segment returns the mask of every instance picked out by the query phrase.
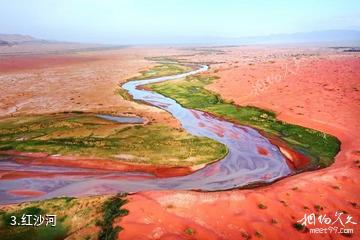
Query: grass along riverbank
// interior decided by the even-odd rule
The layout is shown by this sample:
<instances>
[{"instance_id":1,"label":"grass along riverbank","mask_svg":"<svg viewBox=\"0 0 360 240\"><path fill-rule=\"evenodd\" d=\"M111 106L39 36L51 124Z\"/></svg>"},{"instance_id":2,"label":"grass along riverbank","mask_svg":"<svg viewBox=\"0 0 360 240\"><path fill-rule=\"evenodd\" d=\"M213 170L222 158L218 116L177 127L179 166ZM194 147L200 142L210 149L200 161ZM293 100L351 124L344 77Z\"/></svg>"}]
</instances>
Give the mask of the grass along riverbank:
<instances>
[{"instance_id":1,"label":"grass along riverbank","mask_svg":"<svg viewBox=\"0 0 360 240\"><path fill-rule=\"evenodd\" d=\"M175 63L167 63L163 64L160 64L155 66L148 70L142 71L141 70L140 75L134 77L129 79L130 80L140 80L154 78L179 74L191 71L193 68L189 66L187 66Z\"/></svg>"},{"instance_id":2,"label":"grass along riverbank","mask_svg":"<svg viewBox=\"0 0 360 240\"><path fill-rule=\"evenodd\" d=\"M160 124L152 124L142 125L117 123L109 120L98 118L95 114L81 113L64 113L62 114L54 114L34 116L25 116L8 118L0 120L0 150L15 150L27 152L43 152L51 154L56 154L78 156L92 156L101 158L120 159L133 163L140 163L167 166L192 166L200 164L207 163L220 159L227 154L227 150L225 146L213 140L206 138L193 136L182 130L173 128Z\"/></svg>"},{"instance_id":3,"label":"grass along riverbank","mask_svg":"<svg viewBox=\"0 0 360 240\"><path fill-rule=\"evenodd\" d=\"M172 59L160 58L153 58L155 59L150 59L148 60L155 61L167 61L170 63L160 64L159 64L147 70L141 71L138 76L133 77L127 80L130 81L140 80L160 77L168 76L185 73L193 70L193 68L189 66L185 66L177 63ZM137 100L133 100L131 95L124 89L120 87L115 90L115 94L119 95L124 99L130 101L136 101Z\"/></svg>"},{"instance_id":4,"label":"grass along riverbank","mask_svg":"<svg viewBox=\"0 0 360 240\"><path fill-rule=\"evenodd\" d=\"M286 123L276 119L276 115L272 112L250 106L238 106L232 103L224 101L219 95L205 89L205 86L213 82L215 77L204 75L197 75L195 76L189 76L184 79L175 80L164 82L151 84L147 86L151 89L167 97L174 99L183 106L187 108L202 110L235 122L239 124L246 125L262 130L271 136L277 136L284 140L294 149L311 157L312 161L312 168L329 166L334 160L334 158L340 149L340 143L338 139L333 136L311 129L296 125Z\"/></svg>"}]
</instances>

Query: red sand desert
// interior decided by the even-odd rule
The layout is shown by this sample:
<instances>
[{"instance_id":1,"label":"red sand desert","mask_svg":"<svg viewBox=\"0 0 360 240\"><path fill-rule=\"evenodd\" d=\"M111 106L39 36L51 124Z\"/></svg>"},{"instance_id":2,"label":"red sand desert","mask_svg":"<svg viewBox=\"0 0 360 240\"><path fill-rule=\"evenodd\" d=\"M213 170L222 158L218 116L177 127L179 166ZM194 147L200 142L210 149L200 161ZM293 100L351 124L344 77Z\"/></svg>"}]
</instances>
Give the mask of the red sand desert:
<instances>
[{"instance_id":1,"label":"red sand desert","mask_svg":"<svg viewBox=\"0 0 360 240\"><path fill-rule=\"evenodd\" d=\"M299 239L340 239L349 237L339 234L311 234L307 231L299 231L292 226L306 214L314 213L334 217L335 212L344 212L343 219L350 214L355 222L360 223L360 182L359 177L360 142L359 138L360 120L360 56L355 53L344 53L331 49L299 47L288 48L272 47L229 47L203 53L202 49L189 50L132 48L126 49L76 54L67 54L54 61L52 56L48 56L48 61L43 61L44 56L30 63L26 57L13 59L18 64L0 64L2 70L1 77L0 116L6 116L33 113L43 113L76 110L140 115L152 121L158 121L179 127L178 122L172 118L170 114L156 108L124 100L113 94L119 83L152 65L150 61L144 60L144 56L176 55L188 61L210 63L211 68L210 73L221 77L208 88L217 92L225 99L232 100L239 105L252 105L275 111L282 120L333 134L342 141L341 150L332 166L316 171L303 173L283 179L270 185L246 190L235 190L219 192L169 191L150 191L133 194L128 197L129 203L124 206L131 212L128 216L117 219L115 224L125 228L119 235L119 239ZM346 226L355 229L351 239L359 239L360 224ZM39 194L41 193L19 191L12 194ZM267 154L260 149L258 153Z\"/></svg>"},{"instance_id":2,"label":"red sand desert","mask_svg":"<svg viewBox=\"0 0 360 240\"><path fill-rule=\"evenodd\" d=\"M145 60L144 57L162 55L162 49L129 48L107 51L92 51L76 53L42 54L31 55L1 56L1 51L8 51L0 47L0 78L1 82L0 91L0 117L24 114L39 114L70 111L99 112L127 115L129 114L141 116L148 120L165 123L171 126L179 127L177 121L166 112L157 108L124 100L115 91L119 88L119 84L136 75L141 71L145 70L153 65L152 61ZM168 52L177 54L178 50L169 48Z\"/></svg>"},{"instance_id":3,"label":"red sand desert","mask_svg":"<svg viewBox=\"0 0 360 240\"><path fill-rule=\"evenodd\" d=\"M286 49L266 48L228 48L226 54L216 54L198 57L198 61L219 61L230 59L225 63L215 64L213 71L221 78L208 88L217 92L226 99L235 101L238 105L253 105L275 111L282 120L330 133L339 138L342 144L341 149L333 165L325 169L309 172L286 178L268 186L247 190L238 190L210 193L182 191L145 192L131 195L126 207L131 213L117 222L125 229L119 235L119 239L272 239L348 239L348 236L333 233L311 234L307 231L301 232L294 228L293 224L308 214L315 213L329 216L335 221L335 212L345 211L343 217L345 223L346 213L350 214L358 224L346 226L355 229L351 239L359 239L360 199L359 161L360 157L360 93L360 56L356 54L345 54L334 51L314 49L303 50L298 60L292 54L300 52L295 48ZM257 85L263 88L256 91L251 90ZM335 226L341 226L338 221ZM191 234L186 230L191 228Z\"/></svg>"}]
</instances>

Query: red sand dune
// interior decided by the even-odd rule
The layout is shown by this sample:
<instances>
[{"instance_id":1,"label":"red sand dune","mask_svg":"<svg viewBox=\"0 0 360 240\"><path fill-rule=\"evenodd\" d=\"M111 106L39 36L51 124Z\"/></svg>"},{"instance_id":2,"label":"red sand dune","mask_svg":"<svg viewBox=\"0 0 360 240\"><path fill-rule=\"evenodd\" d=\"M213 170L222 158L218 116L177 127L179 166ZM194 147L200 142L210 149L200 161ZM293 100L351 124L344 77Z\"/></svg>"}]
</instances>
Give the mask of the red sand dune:
<instances>
[{"instance_id":1,"label":"red sand dune","mask_svg":"<svg viewBox=\"0 0 360 240\"><path fill-rule=\"evenodd\" d=\"M350 239L360 239L360 186L359 172L360 146L360 110L359 105L360 57L349 55L314 58L310 57L304 58L295 73L291 73L280 81L276 81L255 94L250 90L254 85L271 74L284 72L280 63L261 63L250 66L246 64L233 67L221 65L218 70L219 80L209 87L229 100L233 100L240 105L249 104L277 111L280 119L333 134L342 141L341 151L336 158L336 162L328 168L304 173L283 179L269 186L247 190L238 190L210 193L204 193L188 191L151 191L130 195L126 208L130 211L129 215L115 223L125 228L119 235L119 239L255 239L349 239L349 237L338 233L310 234L309 231L302 232L295 229L292 225L304 217L305 213L327 214L335 221L335 212L344 210L343 222L349 213L358 224L347 223L346 227L355 230ZM316 227L324 227L328 226L317 223ZM342 227L337 222L334 226Z\"/></svg>"},{"instance_id":2,"label":"red sand dune","mask_svg":"<svg viewBox=\"0 0 360 240\"><path fill-rule=\"evenodd\" d=\"M40 191L34 190L10 190L12 191L8 191L7 193L12 195L27 196L40 196L44 194L45 193Z\"/></svg>"},{"instance_id":3,"label":"red sand dune","mask_svg":"<svg viewBox=\"0 0 360 240\"><path fill-rule=\"evenodd\" d=\"M310 162L310 161L309 157L294 150L289 147L288 146L285 142L280 139L272 138L268 137L269 141L274 145L278 147L280 151L285 157L287 161L288 166L292 169L297 170L302 170L308 166Z\"/></svg>"},{"instance_id":4,"label":"red sand dune","mask_svg":"<svg viewBox=\"0 0 360 240\"><path fill-rule=\"evenodd\" d=\"M136 172L138 171L153 174L158 177L169 177L185 175L189 174L194 171L191 167L178 167L158 166L143 164L128 163L120 160L108 159L104 159L88 157L70 156L52 156L45 153L34 153L21 152L13 150L8 150L4 151L0 151L0 154L4 154L13 156L16 163L28 165L47 166L72 167L70 168L95 169L112 171L131 172Z\"/></svg>"}]
</instances>

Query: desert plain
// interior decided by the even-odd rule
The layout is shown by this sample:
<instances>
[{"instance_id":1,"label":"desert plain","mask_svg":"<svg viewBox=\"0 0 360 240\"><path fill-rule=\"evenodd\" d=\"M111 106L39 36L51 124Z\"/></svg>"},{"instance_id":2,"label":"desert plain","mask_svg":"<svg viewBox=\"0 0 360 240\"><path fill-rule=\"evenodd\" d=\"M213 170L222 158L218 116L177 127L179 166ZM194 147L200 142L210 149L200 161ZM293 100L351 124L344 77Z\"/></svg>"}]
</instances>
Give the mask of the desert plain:
<instances>
[{"instance_id":1,"label":"desert plain","mask_svg":"<svg viewBox=\"0 0 360 240\"><path fill-rule=\"evenodd\" d=\"M93 114L105 114L139 117L145 120L141 127L168 126L175 135L185 139L190 139L180 122L168 112L151 105L136 101L123 92L121 85L129 80L139 78L139 74L146 74L158 65L176 60L178 65L195 64L207 64L210 70L199 74L203 76L213 76L214 80L205 86L206 90L219 96L224 102L237 106L251 106L274 113L279 121L312 129L337 138L340 142L340 148L331 164L317 168L305 169L270 183L244 188L219 191L183 190L150 190L131 192L125 197L127 202L120 206L129 212L114 218L111 224L122 228L118 235L120 239L359 239L360 203L360 182L358 178L360 165L360 56L358 52L351 52L335 46L309 45L298 45L276 46L255 45L251 46L145 47L127 47L111 49L88 49L65 51L61 48L56 50L25 53L10 51L8 46L0 46L0 116L3 121L25 117L58 114L90 114L83 122L93 120ZM40 151L24 151L5 147L1 153L14 157L17 162L25 163L22 169L15 171L6 167L0 168L0 182L22 179L50 179L81 175L94 176L100 172L118 167L118 171L144 171L157 177L185 175L205 167L194 160L197 155L186 156L182 166L172 165L168 168L162 161L159 165L166 170L158 171L155 162L146 163L146 159L134 160L134 156L127 153L120 156L118 165L105 157L91 156L56 154L57 148L51 148L52 153ZM312 213L336 219L335 215L341 213L344 223L352 217L346 226L353 229L352 233L332 233L310 234L309 227L297 224L305 215ZM102 225L80 221L65 220L69 230L63 235L68 239L95 239ZM5 203L0 208L5 212L32 205L27 199L43 200L41 196L47 196L43 190L17 188L6 192L10 196L21 196L24 203ZM77 208L71 205L71 214L88 206L97 206L105 201L99 196L78 196ZM69 167L74 166L80 172L62 173L49 173L24 167L45 166ZM99 122L100 130L91 132L91 136L121 130L122 126L118 127L104 122ZM301 157L293 157L290 150L283 147L282 154L296 166ZM207 150L203 157L207 159L209 155L224 157L218 152ZM177 149L192 149L186 143L180 143ZM55 133L46 139L56 139ZM94 218L102 213L89 214ZM332 226L342 227L339 221ZM74 163L83 158L83 164ZM107 195L116 193L103 190ZM220 151L221 146L213 145ZM85 134L80 129L78 135ZM326 227L325 223L316 227Z\"/></svg>"}]
</instances>

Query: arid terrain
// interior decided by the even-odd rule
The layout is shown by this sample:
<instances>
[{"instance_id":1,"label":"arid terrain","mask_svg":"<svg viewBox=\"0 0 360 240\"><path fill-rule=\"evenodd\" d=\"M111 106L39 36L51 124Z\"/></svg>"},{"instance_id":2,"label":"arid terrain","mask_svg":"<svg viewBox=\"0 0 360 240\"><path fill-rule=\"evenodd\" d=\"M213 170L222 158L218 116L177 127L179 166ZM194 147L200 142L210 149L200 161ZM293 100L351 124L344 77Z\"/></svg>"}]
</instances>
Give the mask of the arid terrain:
<instances>
[{"instance_id":1,"label":"arid terrain","mask_svg":"<svg viewBox=\"0 0 360 240\"><path fill-rule=\"evenodd\" d=\"M242 46L230 47L156 47L132 47L92 51L69 52L24 54L0 54L0 118L19 117L27 115L79 112L143 117L149 125L164 124L183 132L180 123L169 113L158 108L128 99L122 95L119 85L156 65L150 58L159 57L174 59L182 63L198 63L210 65L210 70L202 75L219 77L205 88L216 93L226 101L238 106L252 106L275 112L277 118L283 121L323 132L337 137L341 143L341 149L331 166L283 178L271 184L253 188L211 192L170 190L160 191L144 191L131 194L125 198L129 201L123 206L130 212L114 219L114 226L120 226L124 229L119 233L119 239L290 239L340 239L356 239L360 237L360 181L358 177L360 164L360 57L359 53L348 53L336 48L313 46ZM313 234L306 228L296 223L307 214L325 215L335 220L335 212L341 212L344 223L349 215L356 224L347 223L345 227L355 229L352 234L329 233ZM91 230L77 227L76 232L68 238L84 237ZM38 192L14 190L14 194L31 195ZM0 46L0 53L10 52L8 46ZM10 173L3 168L0 177ZM79 202L91 202L91 198L85 198ZM5 211L15 206L1 206ZM332 226L342 227L339 221ZM103 202L102 198L94 203ZM319 224L315 227L327 226ZM91 229L97 229L91 224Z\"/></svg>"},{"instance_id":2,"label":"arid terrain","mask_svg":"<svg viewBox=\"0 0 360 240\"><path fill-rule=\"evenodd\" d=\"M237 190L213 193L181 192L145 192L130 196L127 206L131 214L118 222L126 229L119 235L124 239L145 239L149 238L170 239L244 239L261 237L265 239L287 239L291 235L293 239L339 239L348 237L340 234L311 234L297 230L293 225L298 220L302 219L305 213L309 214L315 212L334 217L335 211L347 211L358 223L360 216L360 192L358 175L359 171L360 145L358 133L360 113L360 55L345 53L332 49L322 48L305 48L245 47L214 50L202 56L189 57L194 61L222 63L212 65L212 71L221 78L208 88L215 91L228 100L232 100L239 105L252 105L275 111L282 120L330 133L338 137L341 142L341 149L334 164L328 168L287 178L268 186L249 190ZM354 229L353 240L359 236L359 225L349 225ZM189 228L193 230L193 234L187 234ZM264 204L266 208L261 208L258 204Z\"/></svg>"},{"instance_id":3,"label":"arid terrain","mask_svg":"<svg viewBox=\"0 0 360 240\"><path fill-rule=\"evenodd\" d=\"M153 65L153 63L144 59L146 57L156 56L164 54L160 49L125 48L117 50L97 51L74 53L61 53L57 54L49 53L1 56L0 68L1 74L2 90L0 111L1 116L5 116L30 113L34 114L70 111L87 111L120 113L125 114L129 113L138 115L166 123L173 126L177 126L177 122L165 112L155 108L137 104L124 100L115 93L119 87L120 83ZM7 52L10 47L0 47L0 51ZM178 52L169 48L169 52Z\"/></svg>"}]
</instances>

